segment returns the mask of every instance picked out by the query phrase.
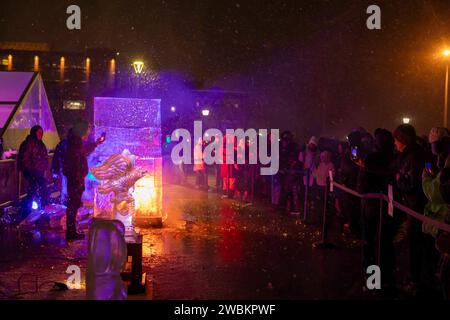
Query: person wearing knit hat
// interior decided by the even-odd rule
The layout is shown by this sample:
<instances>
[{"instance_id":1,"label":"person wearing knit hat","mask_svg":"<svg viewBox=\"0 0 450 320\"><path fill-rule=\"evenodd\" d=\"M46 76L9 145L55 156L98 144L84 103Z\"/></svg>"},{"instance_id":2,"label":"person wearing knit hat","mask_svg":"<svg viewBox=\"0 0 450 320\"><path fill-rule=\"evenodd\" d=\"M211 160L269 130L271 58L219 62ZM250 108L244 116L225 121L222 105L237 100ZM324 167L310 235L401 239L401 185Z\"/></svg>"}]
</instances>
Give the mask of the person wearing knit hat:
<instances>
[{"instance_id":1,"label":"person wearing knit hat","mask_svg":"<svg viewBox=\"0 0 450 320\"><path fill-rule=\"evenodd\" d=\"M402 152L406 147L412 145L416 143L417 136L415 128L411 125L407 124L402 124L404 125L401 125L395 130L393 134L395 139L396 146L398 151Z\"/></svg>"}]
</instances>

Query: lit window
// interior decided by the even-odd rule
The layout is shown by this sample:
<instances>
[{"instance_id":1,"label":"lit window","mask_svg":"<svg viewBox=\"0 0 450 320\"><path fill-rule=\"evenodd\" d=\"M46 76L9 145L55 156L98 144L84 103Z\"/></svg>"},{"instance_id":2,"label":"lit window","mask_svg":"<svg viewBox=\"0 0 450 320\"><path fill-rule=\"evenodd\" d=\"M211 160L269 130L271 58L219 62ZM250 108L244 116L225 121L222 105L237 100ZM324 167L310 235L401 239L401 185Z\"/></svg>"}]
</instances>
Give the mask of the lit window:
<instances>
[{"instance_id":1,"label":"lit window","mask_svg":"<svg viewBox=\"0 0 450 320\"><path fill-rule=\"evenodd\" d=\"M69 110L83 110L86 108L86 104L85 101L80 101L76 100L76 101L71 100L69 101L65 101L64 103L64 107L62 108Z\"/></svg>"}]
</instances>

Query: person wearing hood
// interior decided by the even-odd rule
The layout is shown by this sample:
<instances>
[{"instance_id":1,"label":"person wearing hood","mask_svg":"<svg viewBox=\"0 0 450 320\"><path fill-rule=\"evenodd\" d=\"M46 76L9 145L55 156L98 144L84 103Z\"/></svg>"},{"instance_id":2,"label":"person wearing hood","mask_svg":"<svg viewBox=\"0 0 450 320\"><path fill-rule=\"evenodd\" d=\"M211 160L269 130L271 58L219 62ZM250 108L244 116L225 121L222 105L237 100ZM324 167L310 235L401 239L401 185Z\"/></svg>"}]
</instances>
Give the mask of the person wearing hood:
<instances>
[{"instance_id":1,"label":"person wearing hood","mask_svg":"<svg viewBox=\"0 0 450 320\"><path fill-rule=\"evenodd\" d=\"M88 155L92 153L98 145L102 144L105 140L105 136L100 137L96 142L88 144L83 143L88 139L90 132L90 128L88 122L80 120L76 123L72 129L72 133L68 139L66 152L63 156L63 173L67 179L67 185L68 197L66 215L66 223L67 227L66 232L66 241L77 240L82 240L85 234L77 233L76 226L76 217L78 210L82 204L82 196L85 189L85 178L89 171L87 159Z\"/></svg>"},{"instance_id":2,"label":"person wearing hood","mask_svg":"<svg viewBox=\"0 0 450 320\"><path fill-rule=\"evenodd\" d=\"M308 144L302 148L302 149L299 153L298 159L300 163L300 166L304 169L303 184L304 189L309 188L308 194L312 196L308 196L307 202L308 208L313 209L315 204L311 199L316 196L316 186L315 179L313 174L319 164L320 160L320 151L318 145L318 139L313 135L308 142ZM303 191L302 194L306 194ZM307 201L304 198L303 201Z\"/></svg>"},{"instance_id":3,"label":"person wearing hood","mask_svg":"<svg viewBox=\"0 0 450 320\"><path fill-rule=\"evenodd\" d=\"M446 160L450 153L450 134L449 129L436 127L431 129L428 139L431 147L431 151L436 160L436 166L438 170L442 170L444 168Z\"/></svg>"},{"instance_id":4,"label":"person wearing hood","mask_svg":"<svg viewBox=\"0 0 450 320\"><path fill-rule=\"evenodd\" d=\"M407 124L402 124L394 132L395 144L398 154L396 161L396 185L401 196L401 199L404 205L417 212L423 213L427 200L423 191L422 184L422 174L425 167L425 151L417 143L417 137L415 128ZM420 283L423 269L422 265L423 261L423 249L424 239L422 231L422 222L408 215L401 229L406 231L409 248L409 264L411 280L406 289L412 293L416 293Z\"/></svg>"},{"instance_id":5,"label":"person wearing hood","mask_svg":"<svg viewBox=\"0 0 450 320\"><path fill-rule=\"evenodd\" d=\"M318 139L314 136L310 138L305 150L301 151L299 154L299 160L303 166L304 170L309 170L310 174L309 183L309 187L312 187L314 184L314 178L312 174L315 170L319 164L320 160L320 152L318 146ZM308 185L308 178L306 175L304 178L304 186Z\"/></svg>"},{"instance_id":6,"label":"person wearing hood","mask_svg":"<svg viewBox=\"0 0 450 320\"><path fill-rule=\"evenodd\" d=\"M20 145L18 159L19 168L22 172L24 177L28 184L27 197L23 204L24 204L24 216L28 216L33 206L33 202L37 203L40 208L46 207L48 194L47 189L47 182L45 176L47 170L49 166L49 160L47 148L43 141L44 130L41 126L38 125L33 127L24 142Z\"/></svg>"}]
</instances>

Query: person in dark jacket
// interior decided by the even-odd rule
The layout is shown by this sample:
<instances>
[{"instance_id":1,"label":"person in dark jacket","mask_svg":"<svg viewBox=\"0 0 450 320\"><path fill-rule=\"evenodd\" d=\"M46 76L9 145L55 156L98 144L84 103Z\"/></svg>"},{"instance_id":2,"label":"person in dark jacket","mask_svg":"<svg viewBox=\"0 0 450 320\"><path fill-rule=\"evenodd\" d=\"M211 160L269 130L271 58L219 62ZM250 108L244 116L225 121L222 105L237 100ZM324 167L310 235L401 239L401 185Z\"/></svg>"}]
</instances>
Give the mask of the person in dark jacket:
<instances>
[{"instance_id":1,"label":"person in dark jacket","mask_svg":"<svg viewBox=\"0 0 450 320\"><path fill-rule=\"evenodd\" d=\"M287 181L289 178L290 170L289 155L294 154L299 155L299 149L298 145L294 140L294 135L289 131L282 132L281 139L279 155L280 155L279 171L277 175L277 180L279 181L280 191L280 196L278 204L278 209L281 213L285 213L286 209L289 192L286 188L287 184L288 185Z\"/></svg>"},{"instance_id":2,"label":"person in dark jacket","mask_svg":"<svg viewBox=\"0 0 450 320\"><path fill-rule=\"evenodd\" d=\"M388 130L380 129L376 131L375 140L375 150L367 155L363 161L358 180L358 192L362 194L375 193L381 193L386 194L388 189L388 185L394 183L394 138ZM364 275L369 266L378 264L378 260L376 255L378 244L377 240L379 236L378 231L380 220L380 201L377 199L362 199L362 215L363 239L362 243L363 253L363 267ZM383 283L382 288L391 288L394 284L394 270L395 258L394 249L395 223L392 217L387 214L387 205L383 207L382 225L381 244L381 263L380 267L383 271L383 275L382 279Z\"/></svg>"},{"instance_id":3,"label":"person in dark jacket","mask_svg":"<svg viewBox=\"0 0 450 320\"><path fill-rule=\"evenodd\" d=\"M342 212L344 216L344 231L358 236L360 229L360 213L361 204L359 199L351 195L344 192L338 192L342 206ZM339 183L353 190L356 190L359 170L358 165L352 160L351 149L349 147L344 149L344 151L340 160L338 171L339 171Z\"/></svg>"},{"instance_id":4,"label":"person in dark jacket","mask_svg":"<svg viewBox=\"0 0 450 320\"><path fill-rule=\"evenodd\" d=\"M19 149L18 162L19 167L22 172L24 177L28 184L27 197L23 204L23 213L25 217L30 213L34 202L41 208L45 207L48 201L47 183L45 175L49 165L49 160L47 148L42 140L44 132L41 126L38 125L33 127L25 140L21 145Z\"/></svg>"},{"instance_id":5,"label":"person in dark jacket","mask_svg":"<svg viewBox=\"0 0 450 320\"><path fill-rule=\"evenodd\" d=\"M66 213L66 222L67 226L66 233L66 241L84 239L84 234L78 233L76 229L76 217L78 210L82 204L82 195L85 190L85 177L87 176L89 169L88 167L87 156L93 152L97 146L101 144L105 141L105 137L103 136L93 143L84 145L84 143L90 134L89 125L86 121L78 121L72 129L72 135L68 138L67 150L63 158L63 173L67 179L68 203Z\"/></svg>"},{"instance_id":6,"label":"person in dark jacket","mask_svg":"<svg viewBox=\"0 0 450 320\"><path fill-rule=\"evenodd\" d=\"M396 162L396 184L401 196L403 204L416 212L423 213L427 200L422 188L422 174L425 167L425 152L417 143L417 137L415 127L405 124L400 126L394 131L394 135L396 148L399 153ZM410 274L411 280L406 288L414 294L419 287L422 272L423 244L422 222L408 215L404 227L408 238L409 248L409 252Z\"/></svg>"},{"instance_id":7,"label":"person in dark jacket","mask_svg":"<svg viewBox=\"0 0 450 320\"><path fill-rule=\"evenodd\" d=\"M68 197L67 190L67 179L63 173L63 158L67 151L68 145L68 141L72 134L72 129L70 129L65 139L60 141L60 142L56 147L52 162L52 174L54 178L59 180L61 187L61 193L60 200L61 204L67 206Z\"/></svg>"}]
</instances>

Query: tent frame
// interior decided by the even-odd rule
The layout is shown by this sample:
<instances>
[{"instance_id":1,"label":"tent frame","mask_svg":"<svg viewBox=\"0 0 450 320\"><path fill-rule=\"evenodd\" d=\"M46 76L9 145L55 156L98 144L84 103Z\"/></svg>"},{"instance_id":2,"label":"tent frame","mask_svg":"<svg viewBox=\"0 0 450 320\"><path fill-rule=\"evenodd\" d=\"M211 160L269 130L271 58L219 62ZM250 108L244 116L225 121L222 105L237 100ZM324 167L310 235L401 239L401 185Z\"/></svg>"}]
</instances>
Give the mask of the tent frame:
<instances>
[{"instance_id":1,"label":"tent frame","mask_svg":"<svg viewBox=\"0 0 450 320\"><path fill-rule=\"evenodd\" d=\"M8 102L4 101L0 102L0 104L4 105L8 104L11 105L15 105L15 106L9 117L5 123L3 127L0 132L0 137L2 137L11 124L15 117L17 112L18 112L23 105L31 91L35 83L39 78L40 77L38 72L34 72L26 88L18 101L14 101ZM39 99L41 99L41 95L39 95ZM38 89L41 91L41 88ZM40 108L41 110L41 105Z\"/></svg>"}]
</instances>

